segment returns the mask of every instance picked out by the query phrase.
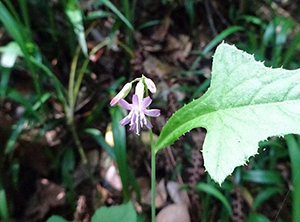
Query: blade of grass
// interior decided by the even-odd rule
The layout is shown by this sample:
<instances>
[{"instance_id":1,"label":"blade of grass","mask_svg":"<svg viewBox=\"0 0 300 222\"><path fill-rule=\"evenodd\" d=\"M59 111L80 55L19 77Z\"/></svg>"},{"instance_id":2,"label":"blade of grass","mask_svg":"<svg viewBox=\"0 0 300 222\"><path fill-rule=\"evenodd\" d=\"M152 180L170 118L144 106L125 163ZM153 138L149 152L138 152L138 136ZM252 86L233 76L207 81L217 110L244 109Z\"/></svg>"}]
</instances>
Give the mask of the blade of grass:
<instances>
[{"instance_id":1,"label":"blade of grass","mask_svg":"<svg viewBox=\"0 0 300 222\"><path fill-rule=\"evenodd\" d=\"M132 25L128 19L121 13L111 1L107 0L101 0L96 2L98 2L98 4L103 4L105 5L119 17L119 19L123 21L124 23L129 29L133 31L134 29Z\"/></svg>"},{"instance_id":2,"label":"blade of grass","mask_svg":"<svg viewBox=\"0 0 300 222\"><path fill-rule=\"evenodd\" d=\"M3 189L2 181L0 181L0 217L5 221L9 221L9 214L7 202L6 193L4 187ZM1 177L0 177L1 180L3 178Z\"/></svg>"},{"instance_id":3,"label":"blade of grass","mask_svg":"<svg viewBox=\"0 0 300 222\"><path fill-rule=\"evenodd\" d=\"M44 122L43 118L33 109L32 104L27 101L20 93L13 89L9 88L7 88L7 92L6 96L11 99L17 102L24 107L27 115L32 116L39 120L40 122Z\"/></svg>"},{"instance_id":4,"label":"blade of grass","mask_svg":"<svg viewBox=\"0 0 300 222\"><path fill-rule=\"evenodd\" d=\"M75 188L73 176L72 172L74 171L75 165L75 155L72 148L69 147L68 146L63 155L61 168L61 172L63 180L64 185L68 188L68 191L66 196L67 198L67 202L74 208L76 207L75 200Z\"/></svg>"},{"instance_id":5,"label":"blade of grass","mask_svg":"<svg viewBox=\"0 0 300 222\"><path fill-rule=\"evenodd\" d=\"M222 202L223 205L227 210L230 215L232 215L232 210L231 206L225 196L217 189L213 186L209 184L203 183L199 183L196 185L196 189L197 189L213 196Z\"/></svg>"},{"instance_id":6,"label":"blade of grass","mask_svg":"<svg viewBox=\"0 0 300 222\"><path fill-rule=\"evenodd\" d=\"M5 28L10 34L16 42L17 42L21 49L29 69L31 73L36 92L37 92L38 99L40 99L42 95L42 90L38 75L34 67L29 58L30 58L31 50L33 49L30 49L29 45L31 45L35 47L28 36L22 25L18 24L11 14L6 8L4 4L0 1L0 20L3 24Z\"/></svg>"},{"instance_id":7,"label":"blade of grass","mask_svg":"<svg viewBox=\"0 0 300 222\"><path fill-rule=\"evenodd\" d=\"M256 195L255 200L254 198L253 206L252 206L254 210L257 210L263 203L265 201L269 199L276 194L283 192L281 191L283 190L277 187L269 187L265 189L264 189Z\"/></svg>"},{"instance_id":8,"label":"blade of grass","mask_svg":"<svg viewBox=\"0 0 300 222\"><path fill-rule=\"evenodd\" d=\"M95 11L88 13L88 14L86 18L86 20L93 20L101 18L110 17L114 18L116 16L113 13L104 11L102 10L97 10L99 11Z\"/></svg>"},{"instance_id":9,"label":"blade of grass","mask_svg":"<svg viewBox=\"0 0 300 222\"><path fill-rule=\"evenodd\" d=\"M4 1L7 6L9 10L12 14L12 16L16 19L17 23L21 24L21 20L19 16L19 14L15 9L13 5L11 0L4 0Z\"/></svg>"},{"instance_id":10,"label":"blade of grass","mask_svg":"<svg viewBox=\"0 0 300 222\"><path fill-rule=\"evenodd\" d=\"M300 44L300 34L298 34L294 39L290 45L286 53L285 52L283 63L282 62L283 67L289 66L288 65L291 61L293 58L293 56L295 52L297 49L297 48Z\"/></svg>"},{"instance_id":11,"label":"blade of grass","mask_svg":"<svg viewBox=\"0 0 300 222\"><path fill-rule=\"evenodd\" d=\"M185 9L188 15L190 24L190 30L192 30L194 28L195 24L195 17L194 2L193 0L184 0Z\"/></svg>"},{"instance_id":12,"label":"blade of grass","mask_svg":"<svg viewBox=\"0 0 300 222\"><path fill-rule=\"evenodd\" d=\"M294 222L299 221L300 221L300 210L299 212L300 206L300 142L296 140L294 136L292 135L288 135L284 138L286 138L291 164L292 176L293 187L292 192L292 197L293 205L292 203L293 220Z\"/></svg>"},{"instance_id":13,"label":"blade of grass","mask_svg":"<svg viewBox=\"0 0 300 222\"><path fill-rule=\"evenodd\" d=\"M12 16L6 8L2 2L0 2L0 15L1 13L0 19L4 26L15 40L20 46L23 52L26 51L26 44L23 38L22 34L23 28L19 26L17 22L14 20Z\"/></svg>"},{"instance_id":14,"label":"blade of grass","mask_svg":"<svg viewBox=\"0 0 300 222\"><path fill-rule=\"evenodd\" d=\"M280 64L277 64L281 61L279 60L281 56L280 56L282 52L283 46L287 39L289 30L291 29L293 25L292 21L286 18L278 18L277 27L281 26L280 27L280 31L278 32L276 32L275 43L274 48L273 46L273 51L271 60L271 64L275 67L276 67Z\"/></svg>"},{"instance_id":15,"label":"blade of grass","mask_svg":"<svg viewBox=\"0 0 300 222\"><path fill-rule=\"evenodd\" d=\"M204 92L209 86L210 85L210 81L211 79L209 78L205 80L194 92L191 98L192 98L191 100L198 98L200 94Z\"/></svg>"},{"instance_id":16,"label":"blade of grass","mask_svg":"<svg viewBox=\"0 0 300 222\"><path fill-rule=\"evenodd\" d=\"M98 129L94 129L90 128L89 129L85 129L85 132L92 135L95 140L108 154L113 160L116 160L116 156L114 152L114 151L111 146L106 143L105 139L102 134Z\"/></svg>"},{"instance_id":17,"label":"blade of grass","mask_svg":"<svg viewBox=\"0 0 300 222\"><path fill-rule=\"evenodd\" d=\"M157 25L161 23L161 20L150 20L152 21L148 21L144 23L137 27L139 28L136 29L141 30L142 30L142 29Z\"/></svg>"},{"instance_id":18,"label":"blade of grass","mask_svg":"<svg viewBox=\"0 0 300 222\"><path fill-rule=\"evenodd\" d=\"M127 170L128 168L127 162L126 143L126 136L125 127L120 124L119 123L119 122L122 118L122 113L119 107L112 107L111 106L110 111L112 118L112 129L114 141L114 151L116 158L117 163L123 187L123 194L124 202L125 202L129 201L130 197L129 190L129 178Z\"/></svg>"},{"instance_id":19,"label":"blade of grass","mask_svg":"<svg viewBox=\"0 0 300 222\"><path fill-rule=\"evenodd\" d=\"M74 31L77 37L79 44L81 47L82 51L86 57L88 56L88 52L86 42L85 36L83 23L83 19L82 12L78 5L76 0L69 0L65 12L73 26Z\"/></svg>"},{"instance_id":20,"label":"blade of grass","mask_svg":"<svg viewBox=\"0 0 300 222\"><path fill-rule=\"evenodd\" d=\"M12 154L13 150L14 150L17 139L23 130L26 122L28 121L25 118L21 118L12 128L12 132L9 139L8 140L5 146L4 151L5 149L5 154Z\"/></svg>"},{"instance_id":21,"label":"blade of grass","mask_svg":"<svg viewBox=\"0 0 300 222\"><path fill-rule=\"evenodd\" d=\"M26 0L18 0L21 11L22 17L25 25L25 29L27 36L28 36L32 37L30 36L31 34L31 28L28 10L28 1ZM30 39L31 41L31 38Z\"/></svg>"},{"instance_id":22,"label":"blade of grass","mask_svg":"<svg viewBox=\"0 0 300 222\"><path fill-rule=\"evenodd\" d=\"M57 78L52 72L49 68L42 63L36 59L32 57L30 59L32 63L43 70L53 82L54 83L53 85L56 90L57 95L59 100L63 103L64 107L68 106L64 95L64 88L60 81Z\"/></svg>"},{"instance_id":23,"label":"blade of grass","mask_svg":"<svg viewBox=\"0 0 300 222\"><path fill-rule=\"evenodd\" d=\"M270 220L265 216L259 213L254 213L256 214L251 214L247 221L248 222L270 222Z\"/></svg>"},{"instance_id":24,"label":"blade of grass","mask_svg":"<svg viewBox=\"0 0 300 222\"><path fill-rule=\"evenodd\" d=\"M26 118L22 117L12 128L12 132L5 146L4 151L5 149L5 154L11 154L13 151L17 140L24 128L27 124L25 124L29 121ZM33 115L38 118L42 121L44 122L43 118L42 118L37 114L36 110L40 108L42 105L44 103L50 98L51 94L49 93L43 95L41 99L42 100L37 101L33 106L31 104L27 104L27 101L22 99L22 97L18 94L16 92L16 99L19 101L23 100L23 104L25 104L31 108L26 107L26 112L28 112L24 114L27 114L30 109L30 113L29 114Z\"/></svg>"},{"instance_id":25,"label":"blade of grass","mask_svg":"<svg viewBox=\"0 0 300 222\"><path fill-rule=\"evenodd\" d=\"M197 51L194 53L199 54L199 55L192 65L191 68L191 70L195 70L198 64L201 60L203 56L204 56L210 51L219 43L222 41L228 36L238 31L240 31L244 30L244 28L240 26L231 26L223 31L214 38L201 52Z\"/></svg>"},{"instance_id":26,"label":"blade of grass","mask_svg":"<svg viewBox=\"0 0 300 222\"><path fill-rule=\"evenodd\" d=\"M267 184L273 184L282 185L283 182L281 177L279 173L276 171L258 170L248 170L250 171L243 172L242 175L242 180L249 181L256 183Z\"/></svg>"},{"instance_id":27,"label":"blade of grass","mask_svg":"<svg viewBox=\"0 0 300 222\"><path fill-rule=\"evenodd\" d=\"M266 25L261 18L260 18L256 16L248 15L244 15L242 16L238 19L243 20L244 20L252 23L256 25L258 25L264 28L266 27Z\"/></svg>"},{"instance_id":28,"label":"blade of grass","mask_svg":"<svg viewBox=\"0 0 300 222\"><path fill-rule=\"evenodd\" d=\"M9 68L2 68L1 71L1 75L0 92L0 98L1 100L4 99L4 98L6 94L8 83L10 75L10 73L11 69Z\"/></svg>"}]
</instances>

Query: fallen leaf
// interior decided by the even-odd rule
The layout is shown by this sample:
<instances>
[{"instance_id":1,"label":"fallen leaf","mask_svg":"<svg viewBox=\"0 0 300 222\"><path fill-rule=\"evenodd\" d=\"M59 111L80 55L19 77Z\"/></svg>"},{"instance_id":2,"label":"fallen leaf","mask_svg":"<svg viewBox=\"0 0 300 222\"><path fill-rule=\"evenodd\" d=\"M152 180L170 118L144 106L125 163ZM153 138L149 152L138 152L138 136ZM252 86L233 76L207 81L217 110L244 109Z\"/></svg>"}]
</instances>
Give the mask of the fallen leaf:
<instances>
[{"instance_id":1,"label":"fallen leaf","mask_svg":"<svg viewBox=\"0 0 300 222\"><path fill-rule=\"evenodd\" d=\"M162 209L158 214L156 218L156 222L189 222L191 221L187 206L182 204L172 204Z\"/></svg>"},{"instance_id":2,"label":"fallen leaf","mask_svg":"<svg viewBox=\"0 0 300 222\"><path fill-rule=\"evenodd\" d=\"M186 190L180 190L180 185L176 182L172 181L168 181L170 182L167 182L167 190L169 195L173 201L174 203L178 204L182 204L186 206L190 205L189 204L189 198Z\"/></svg>"}]
</instances>

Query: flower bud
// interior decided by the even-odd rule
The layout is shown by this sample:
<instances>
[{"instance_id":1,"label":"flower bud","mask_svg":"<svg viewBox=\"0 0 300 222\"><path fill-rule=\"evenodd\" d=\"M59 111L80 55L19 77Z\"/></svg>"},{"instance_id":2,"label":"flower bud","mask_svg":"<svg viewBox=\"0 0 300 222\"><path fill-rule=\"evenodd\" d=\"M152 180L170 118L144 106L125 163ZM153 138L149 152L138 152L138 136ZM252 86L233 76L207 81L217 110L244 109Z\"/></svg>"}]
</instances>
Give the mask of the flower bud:
<instances>
[{"instance_id":1,"label":"flower bud","mask_svg":"<svg viewBox=\"0 0 300 222\"><path fill-rule=\"evenodd\" d=\"M127 96L130 91L132 87L132 83L126 83L119 93L111 100L110 105L111 106L115 106L119 101L121 99Z\"/></svg>"},{"instance_id":2,"label":"flower bud","mask_svg":"<svg viewBox=\"0 0 300 222\"><path fill-rule=\"evenodd\" d=\"M145 76L145 83L150 91L151 93L155 93L157 90L155 85L153 81L149 78L146 78Z\"/></svg>"},{"instance_id":3,"label":"flower bud","mask_svg":"<svg viewBox=\"0 0 300 222\"><path fill-rule=\"evenodd\" d=\"M135 89L135 93L138 97L140 103L143 99L144 95L144 85L142 80L140 80L137 84Z\"/></svg>"}]
</instances>

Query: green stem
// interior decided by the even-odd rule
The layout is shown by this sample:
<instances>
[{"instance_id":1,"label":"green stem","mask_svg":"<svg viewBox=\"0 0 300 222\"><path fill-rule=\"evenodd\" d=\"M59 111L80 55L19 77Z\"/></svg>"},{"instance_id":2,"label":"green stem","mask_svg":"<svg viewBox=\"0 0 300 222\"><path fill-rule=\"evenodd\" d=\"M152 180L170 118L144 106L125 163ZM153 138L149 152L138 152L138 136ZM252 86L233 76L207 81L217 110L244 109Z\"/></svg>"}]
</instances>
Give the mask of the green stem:
<instances>
[{"instance_id":1,"label":"green stem","mask_svg":"<svg viewBox=\"0 0 300 222\"><path fill-rule=\"evenodd\" d=\"M129 0L122 0L123 10L124 10L124 14L127 20L131 23L132 21L131 12L130 8L131 8ZM134 43L133 38L133 34L131 30L127 27L126 28L126 33L128 44L131 49L133 49Z\"/></svg>"},{"instance_id":2,"label":"green stem","mask_svg":"<svg viewBox=\"0 0 300 222\"><path fill-rule=\"evenodd\" d=\"M69 127L73 137L75 141L75 143L78 149L79 154L81 158L83 164L85 165L87 164L87 160L86 156L84 152L84 150L77 133L75 128L75 124L74 123L73 118L70 118L68 122Z\"/></svg>"},{"instance_id":3,"label":"green stem","mask_svg":"<svg viewBox=\"0 0 300 222\"><path fill-rule=\"evenodd\" d=\"M151 198L151 214L152 222L155 222L156 213L155 203L156 189L155 191L156 179L156 172L155 155L155 151L153 141L153 134L152 130L148 131L150 132L151 152Z\"/></svg>"},{"instance_id":4,"label":"green stem","mask_svg":"<svg viewBox=\"0 0 300 222\"><path fill-rule=\"evenodd\" d=\"M69 127L73 137L83 164L87 164L87 159L83 148L75 128L74 119L74 114L75 106L79 90L84 74L85 71L89 63L89 57L86 58L76 78L76 68L77 66L80 53L80 47L77 47L71 66L69 83L68 90L68 102L69 106L65 107L66 111L67 119L67 123ZM101 48L109 43L109 40L105 40L92 49L90 55L92 55L98 51Z\"/></svg>"},{"instance_id":5,"label":"green stem","mask_svg":"<svg viewBox=\"0 0 300 222\"><path fill-rule=\"evenodd\" d=\"M19 0L19 5L21 9L22 16L24 21L25 29L27 36L30 36L31 31L31 27L30 22L28 15L29 15L28 12L28 4L27 0Z\"/></svg>"},{"instance_id":6,"label":"green stem","mask_svg":"<svg viewBox=\"0 0 300 222\"><path fill-rule=\"evenodd\" d=\"M80 52L80 47L77 47L73 60L71 66L69 82L68 91L68 96L70 111L71 112L73 113L74 112L76 97L74 94L74 89L76 73L76 69Z\"/></svg>"},{"instance_id":7,"label":"green stem","mask_svg":"<svg viewBox=\"0 0 300 222\"><path fill-rule=\"evenodd\" d=\"M80 70L79 71L76 81L75 80L75 72L77 63L77 59L74 69L75 69L74 72L71 72L74 74L72 83L72 88L70 87L72 89L69 89L69 93L72 93L73 100L72 98L73 104L75 107L75 104L78 94L82 81L83 77L88 65L90 60L90 56L94 55L97 51L110 43L112 41L109 39L107 39L105 40L94 47L91 51L89 55L85 60ZM74 110L74 107L73 108Z\"/></svg>"}]
</instances>

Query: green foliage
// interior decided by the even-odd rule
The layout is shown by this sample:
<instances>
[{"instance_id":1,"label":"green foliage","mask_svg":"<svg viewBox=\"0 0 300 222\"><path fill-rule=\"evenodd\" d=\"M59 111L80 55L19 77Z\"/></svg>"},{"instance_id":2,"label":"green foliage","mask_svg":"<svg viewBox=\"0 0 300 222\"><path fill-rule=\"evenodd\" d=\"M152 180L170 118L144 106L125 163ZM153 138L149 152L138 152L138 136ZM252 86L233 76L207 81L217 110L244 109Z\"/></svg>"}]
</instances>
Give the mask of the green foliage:
<instances>
[{"instance_id":1,"label":"green foliage","mask_svg":"<svg viewBox=\"0 0 300 222\"><path fill-rule=\"evenodd\" d=\"M274 171L258 170L250 170L242 173L242 179L245 181L249 181L257 183L266 184L271 184L282 185L283 183L281 176L279 173L279 172Z\"/></svg>"},{"instance_id":2,"label":"green foliage","mask_svg":"<svg viewBox=\"0 0 300 222\"><path fill-rule=\"evenodd\" d=\"M114 150L105 140L105 139L100 131L96 129L94 129L88 128L90 129L86 129L85 132L91 134L97 143L107 152L111 159L116 160L116 156L115 155Z\"/></svg>"},{"instance_id":3,"label":"green foliage","mask_svg":"<svg viewBox=\"0 0 300 222\"><path fill-rule=\"evenodd\" d=\"M206 169L214 180L221 184L226 177L233 171L235 167L245 164L249 157L257 153L258 142L266 139L271 136L280 136L292 133L300 133L299 127L299 91L297 87L299 84L299 70L294 71L267 68L260 62L256 62L252 56L239 50L232 46L222 43L217 49L214 56L211 86L204 96L192 102L175 113L170 119L163 129L155 145L157 150L173 143L178 137L192 129L198 127L203 127L207 129L207 134L203 148L203 154Z\"/></svg>"},{"instance_id":4,"label":"green foliage","mask_svg":"<svg viewBox=\"0 0 300 222\"><path fill-rule=\"evenodd\" d=\"M119 122L122 118L122 113L120 107L112 107L110 110L113 122L112 123L112 130L114 141L114 148L107 144L103 136L99 130L95 129L86 129L85 132L91 134L98 144L108 153L111 158L117 162L118 167L122 183L123 189L123 194L124 200L126 203L129 199L130 193L129 187L132 186L137 194L138 199L140 199L140 193L138 185L134 174L131 168L128 166L127 161L126 140L125 127L119 124Z\"/></svg>"},{"instance_id":5,"label":"green foliage","mask_svg":"<svg viewBox=\"0 0 300 222\"><path fill-rule=\"evenodd\" d=\"M67 201L71 207L72 206L74 208L77 206L74 204L75 200L75 189L73 176L72 172L73 173L75 166L75 158L74 151L70 148L68 147L63 154L62 160L61 171L63 182L63 183L65 186L69 191L67 194Z\"/></svg>"},{"instance_id":6,"label":"green foliage","mask_svg":"<svg viewBox=\"0 0 300 222\"><path fill-rule=\"evenodd\" d=\"M54 215L50 217L46 222L71 222L69 221L68 221L61 217L56 215Z\"/></svg>"},{"instance_id":7,"label":"green foliage","mask_svg":"<svg viewBox=\"0 0 300 222\"><path fill-rule=\"evenodd\" d=\"M112 2L108 0L99 0L98 3L99 4L103 4L107 6L112 12L114 12L117 17L119 17L120 20L131 30L133 30L134 29L131 23L130 24L130 19L126 18L127 17L123 15L113 3L112 5ZM127 0L123 0L124 2Z\"/></svg>"},{"instance_id":8,"label":"green foliage","mask_svg":"<svg viewBox=\"0 0 300 222\"><path fill-rule=\"evenodd\" d=\"M195 13L204 2L191 0L178 1L172 0L162 0L158 3L167 13L150 13L158 5L152 1L106 0L84 1L72 0L56 1L2 0L0 4L1 42L0 93L0 104L3 108L7 102L22 108L24 112L16 116L7 115L13 122L9 123L7 133L3 141L1 128L0 169L0 220L7 221L15 220L12 216L18 208L10 198L18 194L22 179L27 152L22 144L24 136L32 136L27 132L38 131L26 144L30 146L38 140L44 138L44 133L49 130L54 131L57 126L63 130L61 144L49 147L43 143L40 148L45 154L50 173L39 177L46 177L59 183L65 188L68 213L75 209L77 191L73 174L79 165L79 153L84 153L81 141L86 138L83 132L89 133L117 165L122 181L124 203L133 197L140 201L139 187L133 170L127 163L127 150L133 144L129 141L126 145L126 136L124 128L118 124L122 114L118 108L109 110L107 106L110 93L134 72L120 65L120 69L114 68L113 76L100 72L103 64L102 56L120 60L120 64L129 64L129 59L134 57L142 48L143 61L150 54L160 55L160 51L151 52L147 44L152 42L151 32L156 29L166 14L172 21L166 36L186 35L187 31L191 34L189 40L195 50L188 57L189 62L197 56L191 65L181 64L187 69L180 71L184 78L198 79L201 85L189 84L178 87L186 96L184 101L190 101L197 98L205 92L211 81L204 71L215 47L224 40L235 43L237 47L254 55L257 60L265 60L265 66L295 68L299 68L299 52L300 37L292 15L277 14L268 2L263 12L256 13L260 3L250 3L251 10L233 9L234 1L227 3L233 16L230 21L218 3L211 5L214 22L218 21L221 11L225 19L215 27L218 34L212 37L210 28L206 22L206 13ZM291 208L294 221L299 221L300 196L299 165L299 136L286 136L286 144L283 138L260 142L260 155L249 159L249 169L238 168L234 171L232 181L226 180L221 187L211 181L207 173L195 187L199 196L202 213L201 221L230 221L233 206L231 197L236 185L240 188L250 210L243 213L248 216L247 221L270 221L263 214L270 216L269 212L261 211L268 202L275 200L284 206L284 213ZM221 70L213 70L211 93L188 105L172 117L159 139L157 146L167 140L173 140L193 127L206 127L207 121L208 137L205 145L207 152L212 151L207 148L212 146L215 151L224 146L222 156L231 151L229 159L224 160L232 163L245 147L253 147L252 154L256 152L258 138L255 142L241 138L243 142L231 147L230 135L245 135L241 132L247 131L249 137L273 126L267 121L271 118L277 121L276 126L283 125L290 127L290 123L264 108L270 118L258 118L250 124L246 117L251 114L241 115L240 120L235 120L236 114L241 109L233 108L235 101L241 102L252 92L245 87L241 96L222 96L223 89L214 89L216 79L225 74L230 66L226 64ZM126 209L136 216L133 206L129 203L120 206L102 207L98 210L94 217L104 214L111 218ZM274 95L282 93L286 85L297 83L292 77L288 80L272 71L271 78ZM34 88L29 94L25 94L13 85L17 74L31 77ZM221 85L228 85L238 82L239 78L250 78L258 65L263 70L270 71L259 63L239 74L238 78L224 78ZM97 128L102 129L111 120L115 147L109 146ZM292 169L292 184L287 185L279 170L278 161L285 161L287 167ZM183 29L177 30L177 21L173 20L175 12L178 19L180 11L187 14L185 24L190 23L190 30ZM81 97L94 106L88 112L81 116ZM215 66L229 60L228 54L235 54L227 52L215 56ZM217 110L217 103L220 98L226 100L227 107ZM168 82L179 79L176 72L172 77L166 75L161 78ZM206 155L205 164L217 166L215 157L211 160ZM58 216L53 216L47 221L66 222L66 220ZM90 56L100 54L96 63L91 65ZM142 16L138 10L141 5L149 7ZM108 52L116 45L126 52L118 51ZM197 47L199 41L192 37L199 34L200 46L207 45L202 49ZM157 99L168 93L163 86L163 92L158 92ZM240 162L247 160L250 154L244 152ZM97 77L97 83L90 84L92 74ZM163 48L169 40L155 43ZM296 115L298 105L293 105L292 115ZM296 85L292 85L291 95L298 90ZM162 109L166 108L165 101L161 100L160 104ZM279 209L278 221L282 221L283 216ZM270 12L266 17L262 16L269 8ZM212 207L220 211L213 215ZM133 44L136 39L137 46L133 52ZM98 84L102 86L96 89L90 88ZM61 118L54 117L57 110ZM297 124L298 112L293 121ZM87 35L89 43L89 53L86 40ZM221 124L216 121L217 117L222 120ZM282 131L272 135L283 135ZM248 7L250 1L243 1ZM135 29L141 31L136 36ZM94 182L99 180L98 173ZM82 83L88 90L83 90ZM188 140L188 146L193 147ZM181 164L183 172L185 165ZM241 129L236 130L237 124ZM166 53L173 54L173 50ZM109 83L112 87L106 88Z\"/></svg>"},{"instance_id":9,"label":"green foliage","mask_svg":"<svg viewBox=\"0 0 300 222\"><path fill-rule=\"evenodd\" d=\"M261 214L257 213L253 214L251 214L247 221L248 222L270 222L270 220L268 218Z\"/></svg>"},{"instance_id":10,"label":"green foliage","mask_svg":"<svg viewBox=\"0 0 300 222\"><path fill-rule=\"evenodd\" d=\"M119 206L103 207L105 206L98 208L92 217L91 222L134 222L141 221L143 220L138 220L137 214L131 202L127 202L126 204L118 205ZM68 222L68 221L59 216L54 215L50 217L47 221L48 222Z\"/></svg>"},{"instance_id":11,"label":"green foliage","mask_svg":"<svg viewBox=\"0 0 300 222\"><path fill-rule=\"evenodd\" d=\"M204 183L199 183L196 185L196 189L207 193L213 196L222 202L222 203L228 212L228 214L232 215L232 210L230 205L226 197L216 188L212 185Z\"/></svg>"},{"instance_id":12,"label":"green foliage","mask_svg":"<svg viewBox=\"0 0 300 222\"><path fill-rule=\"evenodd\" d=\"M204 56L205 56L215 47L227 37L232 34L237 32L243 30L244 28L240 26L231 26L224 30L219 34L211 41L207 45L202 51L194 51L193 53L197 54L198 56L191 67L191 70L195 70L196 67L203 57Z\"/></svg>"},{"instance_id":13,"label":"green foliage","mask_svg":"<svg viewBox=\"0 0 300 222\"><path fill-rule=\"evenodd\" d=\"M9 217L8 207L7 202L6 193L1 183L1 180L0 183L0 219L1 217L4 221L8 221Z\"/></svg>"},{"instance_id":14,"label":"green foliage","mask_svg":"<svg viewBox=\"0 0 300 222\"><path fill-rule=\"evenodd\" d=\"M298 135L296 139L293 135L287 135L286 138L289 154L290 160L291 161L292 177L293 186L292 193L292 203L293 201L292 209L293 221L300 221L300 211L299 213L300 205L300 142L299 137Z\"/></svg>"},{"instance_id":15,"label":"green foliage","mask_svg":"<svg viewBox=\"0 0 300 222\"><path fill-rule=\"evenodd\" d=\"M91 221L94 222L136 222L137 220L137 215L135 210L131 202L121 205L117 206L105 207L101 207L97 210L93 216Z\"/></svg>"},{"instance_id":16,"label":"green foliage","mask_svg":"<svg viewBox=\"0 0 300 222\"><path fill-rule=\"evenodd\" d=\"M6 29L10 34L17 44L18 44L27 63L28 67L32 74L32 77L37 94L39 100L42 96L42 89L41 84L37 75L35 68L30 60L30 57L38 57L39 55L38 50L34 43L32 42L31 38L31 34L23 25L19 20L18 15L12 5L8 4L12 12L9 11L1 1L0 3L0 13L1 15L0 20ZM27 15L28 15L26 3L22 1L21 7L24 18L28 28L29 24Z\"/></svg>"},{"instance_id":17,"label":"green foliage","mask_svg":"<svg viewBox=\"0 0 300 222\"><path fill-rule=\"evenodd\" d=\"M253 206L254 210L256 210L266 201L272 197L276 194L283 192L281 191L283 190L277 187L267 187L257 194L255 200L254 198Z\"/></svg>"},{"instance_id":18,"label":"green foliage","mask_svg":"<svg viewBox=\"0 0 300 222\"><path fill-rule=\"evenodd\" d=\"M78 5L76 0L68 0L68 3L66 9L66 13L69 19L73 26L74 31L76 34L78 41L85 56L88 56L87 46L86 44L84 28L83 23L83 18L81 10L79 6Z\"/></svg>"}]
</instances>

